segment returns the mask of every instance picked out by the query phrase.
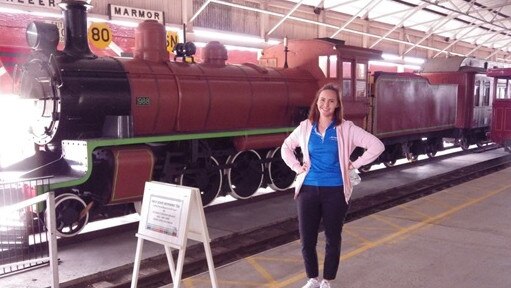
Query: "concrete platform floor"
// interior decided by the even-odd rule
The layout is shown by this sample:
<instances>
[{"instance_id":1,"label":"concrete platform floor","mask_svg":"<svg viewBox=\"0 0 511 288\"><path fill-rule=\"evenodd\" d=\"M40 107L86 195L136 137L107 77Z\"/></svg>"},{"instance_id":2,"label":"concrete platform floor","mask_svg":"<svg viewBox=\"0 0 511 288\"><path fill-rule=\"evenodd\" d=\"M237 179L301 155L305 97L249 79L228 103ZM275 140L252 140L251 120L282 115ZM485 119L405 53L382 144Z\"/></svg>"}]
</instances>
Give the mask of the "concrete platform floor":
<instances>
[{"instance_id":1,"label":"concrete platform floor","mask_svg":"<svg viewBox=\"0 0 511 288\"><path fill-rule=\"evenodd\" d=\"M372 287L385 288L454 288L511 287L511 208L511 167L499 172L453 187L429 196L410 202L346 224L343 233L342 255L341 266L332 287L353 288L368 288ZM260 287L301 287L306 281L300 251L299 240L289 244L255 255L216 269L219 287L225 288ZM183 280L181 287L192 288L211 287L209 276L205 273ZM322 233L317 252L322 264L324 241Z\"/></svg>"},{"instance_id":2,"label":"concrete platform floor","mask_svg":"<svg viewBox=\"0 0 511 288\"><path fill-rule=\"evenodd\" d=\"M397 288L420 287L445 287L454 288L466 286L455 285L423 286L421 282L416 286L402 285L393 279L406 276L406 268L412 267L417 258L421 255L442 257L446 253L442 249L421 251L427 248L410 249L411 256L399 253L405 249L392 244L404 237L410 238L429 230L422 228L438 225L434 221L430 223L420 219L418 212L411 212L408 204L398 208L389 209L377 215L358 220L346 225L343 245L343 259L337 282L335 287L348 287L381 288L380 282L392 284ZM103 238L90 240L58 248L60 287L76 287L77 283L96 278L100 275L112 273L133 264L137 241L134 231L128 231ZM279 254L278 249L274 249L277 256L269 256L268 260L258 260L263 253L236 263L233 269L230 265L218 268L219 287L301 287L305 280L297 241ZM409 165L398 166L388 171L362 176L362 183L355 188L353 199L380 192L384 190L428 178L481 161L486 161L509 154L502 149L498 149L477 154L472 153L446 158L436 158ZM214 210L206 211L206 218L211 239L220 239L226 236L263 227L273 222L296 216L296 208L292 196L286 194L266 202L249 203L219 211ZM49 268L46 266L0 279L0 288L41 288L50 286ZM509 212L504 216L481 219L478 215L487 210L473 209L467 217L468 221L467 227L485 228L486 233L478 232L492 241L501 234L511 240L509 229L504 232L496 229L504 229L507 219L511 219ZM511 185L511 172L506 169L508 175L497 178L491 175L461 186L471 191L479 186L480 192L496 190L495 185ZM461 252L474 255L475 261L482 261L485 266L483 276L494 273L493 264L484 257L494 257L474 244L467 248L460 246ZM165 249L160 245L146 241L144 245L143 258L147 259L163 254ZM444 264L437 264L443 267L438 275L429 276L428 271L419 269L416 273L432 280L440 276L447 277L461 272ZM187 279L183 282L184 287L211 287L202 277ZM440 242L440 247L455 245L428 238L428 235L421 235L422 243L431 245L435 242ZM507 199L499 199L495 202L505 206L500 213L504 214L506 205L511 202L508 189ZM430 205L432 210L436 207L448 208L451 202L443 199L440 204ZM387 254L379 249L394 247L398 252L388 252L394 258L384 259ZM138 215L133 214L118 221L134 222L138 220ZM511 287L509 279L505 286L491 285L482 285L477 287ZM102 282L93 287L99 288L112 287L109 283ZM460 213L471 207L487 203L486 199L463 209ZM459 201L471 199L461 193L457 196ZM356 230L357 225L368 226L365 230ZM426 258L424 265L437 265ZM489 183L474 184L491 177ZM492 206L487 213L501 211ZM423 225L411 231L409 227L416 224ZM437 217L427 211L422 216ZM485 221L490 224L478 226L479 221ZM234 271L243 266L247 268L239 272ZM87 225L86 229L95 226L94 222ZM426 199L436 199L436 193ZM471 230L462 231L467 234L475 233ZM391 216L384 216L391 211L395 211ZM497 255L509 255L499 251ZM370 225L365 223L371 219Z\"/></svg>"}]
</instances>

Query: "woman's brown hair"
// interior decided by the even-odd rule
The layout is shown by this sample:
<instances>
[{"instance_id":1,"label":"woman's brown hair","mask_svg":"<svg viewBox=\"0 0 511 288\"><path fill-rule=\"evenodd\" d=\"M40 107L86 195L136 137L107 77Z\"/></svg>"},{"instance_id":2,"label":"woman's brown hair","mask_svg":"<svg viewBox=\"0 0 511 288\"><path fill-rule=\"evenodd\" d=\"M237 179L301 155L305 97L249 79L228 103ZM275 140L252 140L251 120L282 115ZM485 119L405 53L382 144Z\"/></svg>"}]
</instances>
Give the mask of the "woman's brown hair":
<instances>
[{"instance_id":1,"label":"woman's brown hair","mask_svg":"<svg viewBox=\"0 0 511 288\"><path fill-rule=\"evenodd\" d=\"M337 99L339 106L335 109L334 114L333 120L335 125L339 125L343 120L344 115L343 108L343 103L342 105L340 90L338 85L334 83L327 83L318 90L312 103L309 110L309 114L308 118L311 122L316 123L319 121L319 115L320 113L317 107L317 102L322 91L329 90L334 91L337 95Z\"/></svg>"}]
</instances>

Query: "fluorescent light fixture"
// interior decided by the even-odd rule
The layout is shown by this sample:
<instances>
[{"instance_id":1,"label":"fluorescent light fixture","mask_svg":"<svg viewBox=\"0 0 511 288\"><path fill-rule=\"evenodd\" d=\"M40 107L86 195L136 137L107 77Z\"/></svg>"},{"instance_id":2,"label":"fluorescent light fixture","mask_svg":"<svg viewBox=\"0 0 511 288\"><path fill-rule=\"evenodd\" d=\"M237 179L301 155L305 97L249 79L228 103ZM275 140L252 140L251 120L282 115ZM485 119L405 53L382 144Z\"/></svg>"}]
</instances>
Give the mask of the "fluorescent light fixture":
<instances>
[{"instance_id":1,"label":"fluorescent light fixture","mask_svg":"<svg viewBox=\"0 0 511 288\"><path fill-rule=\"evenodd\" d=\"M403 60L407 63L418 64L423 64L425 61L425 59L414 57L405 56Z\"/></svg>"},{"instance_id":2,"label":"fluorescent light fixture","mask_svg":"<svg viewBox=\"0 0 511 288\"><path fill-rule=\"evenodd\" d=\"M123 20L113 20L107 21L103 20L102 22L109 22L112 24L121 26L125 27L134 28L138 27L138 26L140 22L129 21Z\"/></svg>"},{"instance_id":3,"label":"fluorescent light fixture","mask_svg":"<svg viewBox=\"0 0 511 288\"><path fill-rule=\"evenodd\" d=\"M405 68L413 70L421 70L422 68L421 66L415 65L404 65L404 69Z\"/></svg>"},{"instance_id":4,"label":"fluorescent light fixture","mask_svg":"<svg viewBox=\"0 0 511 288\"><path fill-rule=\"evenodd\" d=\"M44 17L61 18L63 17L61 13L51 12L33 11L34 12L29 12L29 14L36 16Z\"/></svg>"},{"instance_id":5,"label":"fluorescent light fixture","mask_svg":"<svg viewBox=\"0 0 511 288\"><path fill-rule=\"evenodd\" d=\"M402 57L394 54L383 53L382 56L382 58L386 60L393 61L402 60Z\"/></svg>"},{"instance_id":6,"label":"fluorescent light fixture","mask_svg":"<svg viewBox=\"0 0 511 288\"><path fill-rule=\"evenodd\" d=\"M205 38L222 41L222 40L240 42L248 44L261 44L266 43L270 45L275 45L280 43L280 41L272 39L268 40L267 42L262 38L255 36L245 35L241 34L237 34L225 32L221 32L210 30L195 29L194 32L195 36L202 38Z\"/></svg>"},{"instance_id":7,"label":"fluorescent light fixture","mask_svg":"<svg viewBox=\"0 0 511 288\"><path fill-rule=\"evenodd\" d=\"M109 21L105 18L98 17L94 17L88 16L90 17L87 17L88 22L107 22Z\"/></svg>"},{"instance_id":8,"label":"fluorescent light fixture","mask_svg":"<svg viewBox=\"0 0 511 288\"><path fill-rule=\"evenodd\" d=\"M227 50L245 51L261 53L260 52L263 50L258 48L247 47L232 45L224 45ZM197 48L202 48L206 46L208 44L205 42L194 42Z\"/></svg>"},{"instance_id":9,"label":"fluorescent light fixture","mask_svg":"<svg viewBox=\"0 0 511 288\"><path fill-rule=\"evenodd\" d=\"M0 7L0 13L4 13L21 14L26 14L29 12L25 11L24 11L20 9L16 9L10 8Z\"/></svg>"},{"instance_id":10,"label":"fluorescent light fixture","mask_svg":"<svg viewBox=\"0 0 511 288\"><path fill-rule=\"evenodd\" d=\"M399 65L399 64L394 63L390 62L376 61L369 61L369 65L376 65L380 66L395 67Z\"/></svg>"},{"instance_id":11,"label":"fluorescent light fixture","mask_svg":"<svg viewBox=\"0 0 511 288\"><path fill-rule=\"evenodd\" d=\"M0 76L2 76L7 72L5 68L6 67L1 66L3 67L0 67Z\"/></svg>"}]
</instances>

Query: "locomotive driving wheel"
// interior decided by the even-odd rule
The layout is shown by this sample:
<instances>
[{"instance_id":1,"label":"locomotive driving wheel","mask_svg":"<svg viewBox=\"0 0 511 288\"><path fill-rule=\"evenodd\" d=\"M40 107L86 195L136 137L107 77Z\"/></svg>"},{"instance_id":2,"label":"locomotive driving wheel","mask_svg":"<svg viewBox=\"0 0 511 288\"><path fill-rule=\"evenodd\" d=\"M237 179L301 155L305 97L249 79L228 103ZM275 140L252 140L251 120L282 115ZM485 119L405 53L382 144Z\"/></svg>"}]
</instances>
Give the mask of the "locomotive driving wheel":
<instances>
[{"instance_id":1,"label":"locomotive driving wheel","mask_svg":"<svg viewBox=\"0 0 511 288\"><path fill-rule=\"evenodd\" d=\"M75 194L69 193L59 195L55 199L55 207L56 229L57 236L64 237L71 237L77 235L85 226L88 222L89 217L88 208L89 208L83 200Z\"/></svg>"},{"instance_id":2,"label":"locomotive driving wheel","mask_svg":"<svg viewBox=\"0 0 511 288\"><path fill-rule=\"evenodd\" d=\"M417 161L419 156L416 154L409 152L410 153L406 153L406 157L409 162L413 162L412 163Z\"/></svg>"},{"instance_id":3,"label":"locomotive driving wheel","mask_svg":"<svg viewBox=\"0 0 511 288\"><path fill-rule=\"evenodd\" d=\"M179 180L180 185L195 187L199 188L203 206L210 204L218 195L222 186L222 171L218 168L220 163L212 156L209 158L202 158L186 168Z\"/></svg>"},{"instance_id":4,"label":"locomotive driving wheel","mask_svg":"<svg viewBox=\"0 0 511 288\"><path fill-rule=\"evenodd\" d=\"M463 151L467 151L468 150L470 145L469 144L468 139L465 137L461 137L463 138L458 139L458 143L460 147Z\"/></svg>"},{"instance_id":5,"label":"locomotive driving wheel","mask_svg":"<svg viewBox=\"0 0 511 288\"><path fill-rule=\"evenodd\" d=\"M438 151L429 151L431 152L427 152L426 155L430 158L434 158L436 156L437 152Z\"/></svg>"},{"instance_id":6,"label":"locomotive driving wheel","mask_svg":"<svg viewBox=\"0 0 511 288\"><path fill-rule=\"evenodd\" d=\"M268 162L266 167L268 174L270 180L269 187L277 191L282 191L290 187L293 183L296 177L296 173L289 168L284 162L281 157L280 150L280 146L272 151L271 149L267 154L267 159L271 159L273 161Z\"/></svg>"},{"instance_id":7,"label":"locomotive driving wheel","mask_svg":"<svg viewBox=\"0 0 511 288\"><path fill-rule=\"evenodd\" d=\"M384 166L388 168L393 167L395 165L396 161L395 159L393 160L391 160L383 162Z\"/></svg>"},{"instance_id":8,"label":"locomotive driving wheel","mask_svg":"<svg viewBox=\"0 0 511 288\"><path fill-rule=\"evenodd\" d=\"M227 164L232 167L225 169L230 190L230 195L237 199L246 199L250 197L255 193L262 183L264 174L264 167L260 160L262 159L257 152L253 150L246 151L242 151L230 156L227 160Z\"/></svg>"}]
</instances>

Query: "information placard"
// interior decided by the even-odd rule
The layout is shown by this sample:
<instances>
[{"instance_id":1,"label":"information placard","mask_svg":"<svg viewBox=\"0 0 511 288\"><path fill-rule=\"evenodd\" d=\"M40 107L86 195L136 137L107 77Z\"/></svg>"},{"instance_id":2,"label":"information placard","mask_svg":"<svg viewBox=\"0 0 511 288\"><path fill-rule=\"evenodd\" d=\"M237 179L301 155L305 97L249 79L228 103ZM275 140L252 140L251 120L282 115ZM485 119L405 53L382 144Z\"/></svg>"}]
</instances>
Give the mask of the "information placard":
<instances>
[{"instance_id":1,"label":"information placard","mask_svg":"<svg viewBox=\"0 0 511 288\"><path fill-rule=\"evenodd\" d=\"M138 233L144 235L160 240L181 248L184 244L186 227L191 195L190 189L195 189L186 187L157 182L147 182L145 185L145 190L142 205L141 214L141 218L139 226Z\"/></svg>"},{"instance_id":2,"label":"information placard","mask_svg":"<svg viewBox=\"0 0 511 288\"><path fill-rule=\"evenodd\" d=\"M217 281L211 249L209 244L210 240L207 227L199 189L191 187L181 186L160 182L151 181L153 182L146 182L141 210L141 218L137 235L138 239L132 278L131 288L137 288L138 277L144 241L149 241L161 244L163 245L167 256L169 267L175 288L179 288L180 286L184 263L185 252L188 239L196 240L203 243L207 260L212 287L217 288ZM171 248L179 250L177 262L175 265L174 260L171 252Z\"/></svg>"}]
</instances>

